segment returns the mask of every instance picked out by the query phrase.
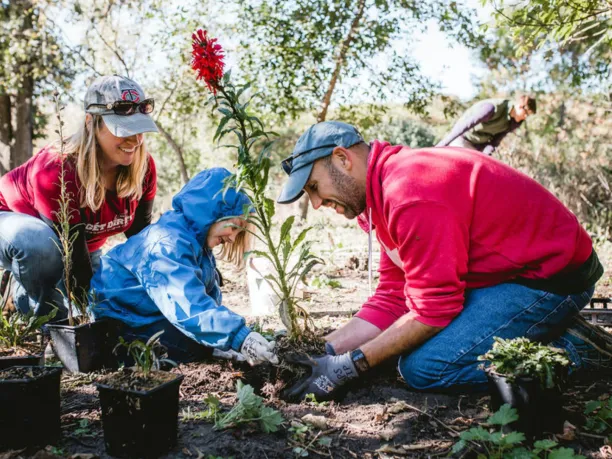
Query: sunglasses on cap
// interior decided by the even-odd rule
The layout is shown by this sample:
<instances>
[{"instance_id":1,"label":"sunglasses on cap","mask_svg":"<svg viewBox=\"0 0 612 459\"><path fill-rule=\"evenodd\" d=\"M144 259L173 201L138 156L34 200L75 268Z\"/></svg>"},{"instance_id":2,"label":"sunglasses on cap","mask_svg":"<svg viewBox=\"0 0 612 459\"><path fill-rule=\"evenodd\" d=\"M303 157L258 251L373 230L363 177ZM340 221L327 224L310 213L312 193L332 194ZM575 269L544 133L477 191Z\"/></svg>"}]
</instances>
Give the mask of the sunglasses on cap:
<instances>
[{"instance_id":1,"label":"sunglasses on cap","mask_svg":"<svg viewBox=\"0 0 612 459\"><path fill-rule=\"evenodd\" d=\"M281 165L283 169L286 174L290 175L293 169L293 161L297 158L301 156L309 153L316 150L325 148L336 147L336 144L328 144L309 149L299 153L295 155L290 156L286 158L281 161Z\"/></svg>"},{"instance_id":2,"label":"sunglasses on cap","mask_svg":"<svg viewBox=\"0 0 612 459\"><path fill-rule=\"evenodd\" d=\"M111 111L117 115L124 116L128 116L139 112L143 114L149 114L153 112L155 104L153 98L146 99L141 102L125 101L123 100L112 103L104 104L90 104L86 110L88 113L104 115ZM99 109L91 110L92 107L97 107Z\"/></svg>"}]
</instances>

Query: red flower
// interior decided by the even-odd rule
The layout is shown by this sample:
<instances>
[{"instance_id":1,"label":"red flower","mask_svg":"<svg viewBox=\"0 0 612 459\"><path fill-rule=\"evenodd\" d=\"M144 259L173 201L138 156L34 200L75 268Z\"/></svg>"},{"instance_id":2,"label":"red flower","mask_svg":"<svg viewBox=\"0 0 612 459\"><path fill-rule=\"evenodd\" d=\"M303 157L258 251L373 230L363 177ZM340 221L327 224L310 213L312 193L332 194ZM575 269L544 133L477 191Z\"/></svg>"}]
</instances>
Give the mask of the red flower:
<instances>
[{"instance_id":1,"label":"red flower","mask_svg":"<svg viewBox=\"0 0 612 459\"><path fill-rule=\"evenodd\" d=\"M192 59L191 66L193 70L197 71L197 79L202 79L211 91L215 94L223 75L224 61L223 63L224 55L221 45L217 44L217 39L208 37L206 30L198 29L192 36Z\"/></svg>"}]
</instances>

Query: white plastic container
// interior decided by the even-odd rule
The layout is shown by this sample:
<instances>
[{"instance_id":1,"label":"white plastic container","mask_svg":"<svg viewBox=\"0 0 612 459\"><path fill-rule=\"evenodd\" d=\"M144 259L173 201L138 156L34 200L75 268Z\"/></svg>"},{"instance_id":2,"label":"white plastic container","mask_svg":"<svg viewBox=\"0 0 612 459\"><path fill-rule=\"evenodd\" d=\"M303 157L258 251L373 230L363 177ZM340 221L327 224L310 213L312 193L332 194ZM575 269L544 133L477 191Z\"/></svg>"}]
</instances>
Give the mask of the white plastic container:
<instances>
[{"instance_id":1,"label":"white plastic container","mask_svg":"<svg viewBox=\"0 0 612 459\"><path fill-rule=\"evenodd\" d=\"M246 266L247 274L247 283L249 291L249 297L252 315L257 316L270 315L275 314L277 305L279 302L279 298L275 293L270 285L269 281L264 277L272 273L272 265L266 258L250 258Z\"/></svg>"}]
</instances>

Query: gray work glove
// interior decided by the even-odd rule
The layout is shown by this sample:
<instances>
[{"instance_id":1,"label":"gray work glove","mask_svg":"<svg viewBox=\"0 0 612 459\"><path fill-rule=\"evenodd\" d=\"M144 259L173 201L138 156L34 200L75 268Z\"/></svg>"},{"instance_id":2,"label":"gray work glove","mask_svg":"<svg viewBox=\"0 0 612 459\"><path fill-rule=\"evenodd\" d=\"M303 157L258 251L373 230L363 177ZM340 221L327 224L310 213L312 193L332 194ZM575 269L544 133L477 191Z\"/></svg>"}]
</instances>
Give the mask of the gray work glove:
<instances>
[{"instance_id":1,"label":"gray work glove","mask_svg":"<svg viewBox=\"0 0 612 459\"><path fill-rule=\"evenodd\" d=\"M303 400L307 394L313 393L317 401L322 401L334 399L338 394L337 389L351 380L359 377L359 374L352 360L349 352L336 356L328 355L317 357L312 357L305 359L296 359L291 362L306 366L311 369L311 374L300 381L284 393L285 397L290 400Z\"/></svg>"},{"instance_id":2,"label":"gray work glove","mask_svg":"<svg viewBox=\"0 0 612 459\"><path fill-rule=\"evenodd\" d=\"M274 349L277 344L273 341L269 342L260 334L256 332L251 332L244 341L241 347L240 352L245 358L250 365L255 365L267 362L274 364L278 364L279 362L278 356L275 354Z\"/></svg>"},{"instance_id":3,"label":"gray work glove","mask_svg":"<svg viewBox=\"0 0 612 459\"><path fill-rule=\"evenodd\" d=\"M241 362L247 359L241 354L231 349L227 351L223 351L219 349L214 349L212 355L213 357L227 360L231 360L237 362Z\"/></svg>"}]
</instances>

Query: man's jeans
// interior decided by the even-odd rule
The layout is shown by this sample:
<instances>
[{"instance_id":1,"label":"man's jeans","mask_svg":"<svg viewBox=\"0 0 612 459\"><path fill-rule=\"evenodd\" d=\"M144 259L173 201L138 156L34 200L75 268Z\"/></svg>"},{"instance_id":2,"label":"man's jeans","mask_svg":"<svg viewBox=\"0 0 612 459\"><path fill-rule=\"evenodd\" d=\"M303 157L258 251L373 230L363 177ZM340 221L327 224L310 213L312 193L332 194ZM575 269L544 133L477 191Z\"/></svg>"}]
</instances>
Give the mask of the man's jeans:
<instances>
[{"instance_id":1,"label":"man's jeans","mask_svg":"<svg viewBox=\"0 0 612 459\"><path fill-rule=\"evenodd\" d=\"M478 361L478 356L484 354L493 346L493 337L508 338L524 337L546 343L557 340L554 345L563 346L568 352L570 359L579 366L581 362L572 343L563 336L571 318L587 305L594 291L593 287L582 293L569 296L558 295L512 283L506 283L491 287L467 290L463 311L445 328L414 351L400 358L398 368L405 381L414 389L440 391L451 389L455 391L478 391L487 389L487 380L484 372L478 367L484 362Z\"/></svg>"},{"instance_id":2,"label":"man's jeans","mask_svg":"<svg viewBox=\"0 0 612 459\"><path fill-rule=\"evenodd\" d=\"M15 288L13 294L14 305L22 312L26 313L32 310L38 315L47 315L53 307L57 307L58 311L55 320L66 317L66 307L63 300L63 262L59 247L59 241L55 233L46 223L39 219L28 215L14 212L0 212L0 267L6 270L11 271L15 280ZM90 254L94 272L99 267L101 251L99 250Z\"/></svg>"}]
</instances>

